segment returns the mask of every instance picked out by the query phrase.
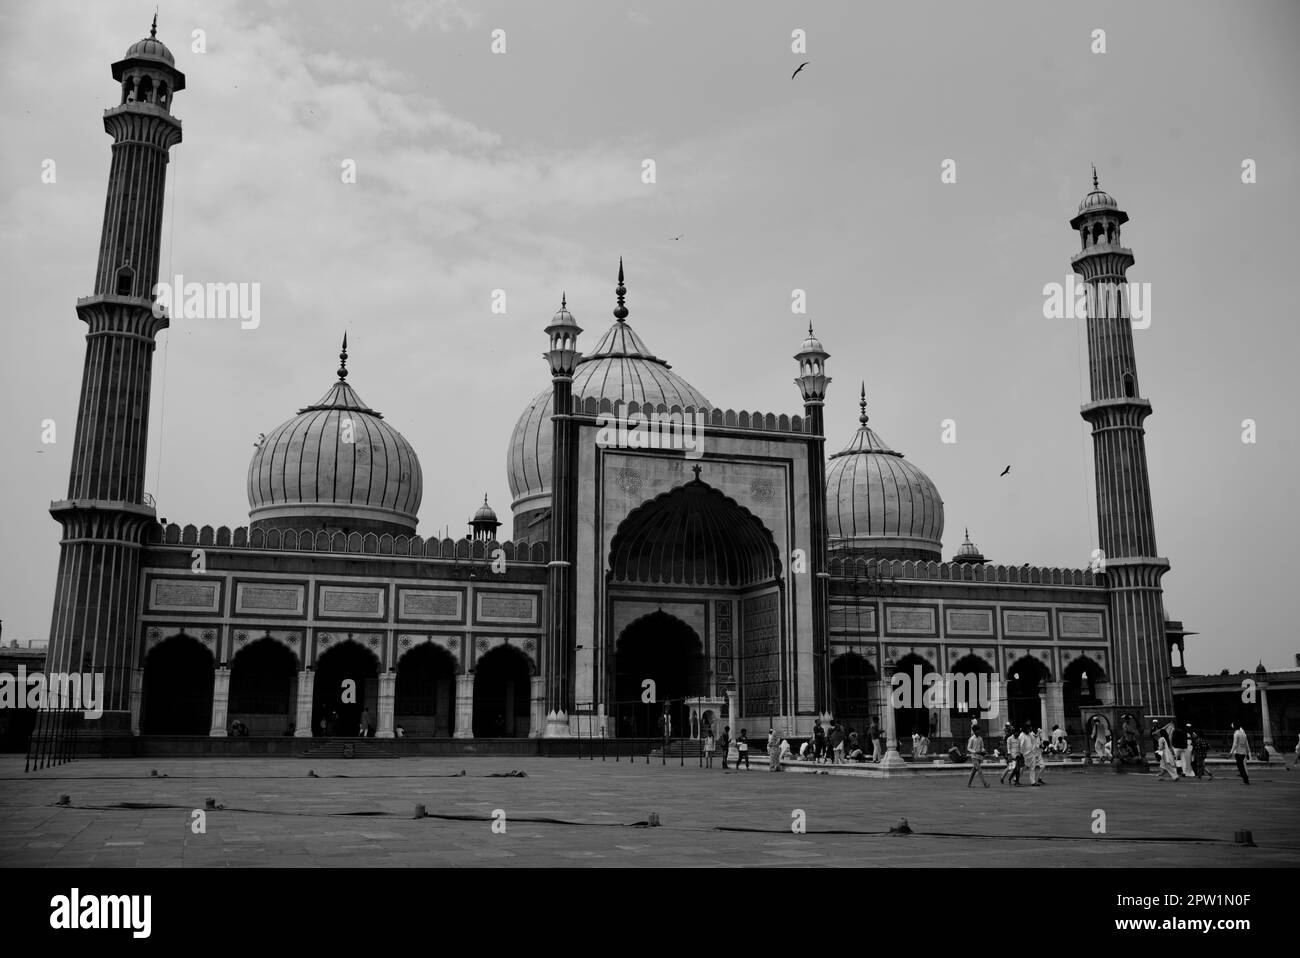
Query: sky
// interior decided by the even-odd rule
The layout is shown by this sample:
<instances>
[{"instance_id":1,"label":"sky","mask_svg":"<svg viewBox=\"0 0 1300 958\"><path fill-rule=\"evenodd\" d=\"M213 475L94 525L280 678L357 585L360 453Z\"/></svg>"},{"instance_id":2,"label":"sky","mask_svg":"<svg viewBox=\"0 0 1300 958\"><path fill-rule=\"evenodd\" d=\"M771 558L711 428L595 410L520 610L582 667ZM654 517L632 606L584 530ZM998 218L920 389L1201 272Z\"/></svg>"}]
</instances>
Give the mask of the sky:
<instances>
[{"instance_id":1,"label":"sky","mask_svg":"<svg viewBox=\"0 0 1300 958\"><path fill-rule=\"evenodd\" d=\"M857 425L859 384L865 381L873 429L933 478L945 502L944 556L955 555L965 528L991 562L1086 567L1095 541L1091 440L1082 418L1087 364L1078 321L1043 318L1044 285L1065 282L1079 241L1067 223L1091 185L1091 164L1130 217L1123 240L1137 258L1128 279L1151 285L1151 326L1135 332L1140 391L1153 403L1146 441L1168 614L1185 622L1189 671L1297 666L1293 607L1297 472L1295 272L1300 214L1299 5L1291 2L1003 3L568 2L213 3L167 0L157 28L188 80L172 104L185 138L171 153L160 276L260 284L261 322L177 318L157 341L146 487L169 522L234 526L247 523L246 475L255 440L327 391L346 330L351 385L417 449L425 474L419 533L461 535L484 493L510 528L505 454L513 423L548 381L543 330L563 293L591 345L611 322L618 257L625 260L631 325L658 356L721 408L801 413L794 355L810 320L828 351L827 452L847 444ZM109 65L147 31L154 3L45 1L0 9L0 265L6 286L0 392L12 430L0 485L0 610L4 641L47 638L60 534L47 506L66 493L85 340L74 301L92 290L110 155L100 113L119 101ZM806 291L807 315L792 312L792 290ZM804 30L807 53L792 52L792 31ZM1242 183L1244 160L1254 160L1257 182ZM956 442L942 442L945 419L956 421ZM1255 421L1255 442L1242 442L1244 419ZM955 162L955 182L940 181L945 160Z\"/></svg>"}]
</instances>

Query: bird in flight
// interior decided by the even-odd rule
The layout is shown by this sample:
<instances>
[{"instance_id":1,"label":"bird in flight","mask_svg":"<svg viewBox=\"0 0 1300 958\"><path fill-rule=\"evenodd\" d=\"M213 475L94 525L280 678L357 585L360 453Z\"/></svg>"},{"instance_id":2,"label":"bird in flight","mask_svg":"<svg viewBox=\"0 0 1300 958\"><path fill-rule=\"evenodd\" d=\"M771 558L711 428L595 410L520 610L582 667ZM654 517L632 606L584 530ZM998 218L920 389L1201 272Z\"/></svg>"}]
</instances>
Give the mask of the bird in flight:
<instances>
[{"instance_id":1,"label":"bird in flight","mask_svg":"<svg viewBox=\"0 0 1300 958\"><path fill-rule=\"evenodd\" d=\"M1007 465L1000 475L1000 477L1008 474L1011 470L1011 466Z\"/></svg>"},{"instance_id":2,"label":"bird in flight","mask_svg":"<svg viewBox=\"0 0 1300 958\"><path fill-rule=\"evenodd\" d=\"M809 66L810 61L806 61L799 66L793 73L791 79L793 80L808 64Z\"/></svg>"}]
</instances>

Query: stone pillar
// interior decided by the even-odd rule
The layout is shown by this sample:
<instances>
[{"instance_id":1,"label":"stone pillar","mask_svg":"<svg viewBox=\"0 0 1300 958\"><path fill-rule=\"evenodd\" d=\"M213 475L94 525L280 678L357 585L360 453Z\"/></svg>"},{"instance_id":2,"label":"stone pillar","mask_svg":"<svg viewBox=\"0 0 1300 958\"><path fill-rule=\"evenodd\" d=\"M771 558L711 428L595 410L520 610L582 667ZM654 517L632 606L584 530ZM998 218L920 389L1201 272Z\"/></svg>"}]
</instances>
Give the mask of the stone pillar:
<instances>
[{"instance_id":1,"label":"stone pillar","mask_svg":"<svg viewBox=\"0 0 1300 958\"><path fill-rule=\"evenodd\" d=\"M939 738L944 739L951 738L953 734L951 726L951 711L946 702L944 706L938 710L939 721L938 724L938 734Z\"/></svg>"},{"instance_id":2,"label":"stone pillar","mask_svg":"<svg viewBox=\"0 0 1300 958\"><path fill-rule=\"evenodd\" d=\"M227 723L228 700L230 677L230 671L228 667L223 666L216 668L214 676L212 716L212 725L209 733L210 737L224 737L228 736Z\"/></svg>"},{"instance_id":3,"label":"stone pillar","mask_svg":"<svg viewBox=\"0 0 1300 958\"><path fill-rule=\"evenodd\" d=\"M456 676L455 721L453 738L472 738L474 673L470 672L464 672Z\"/></svg>"},{"instance_id":4,"label":"stone pillar","mask_svg":"<svg viewBox=\"0 0 1300 958\"><path fill-rule=\"evenodd\" d=\"M886 753L877 767L892 769L907 768L906 762L901 756L898 749L896 722L896 716L891 694L892 688L892 679L895 672L895 665L891 659L884 664L884 690L886 695L885 708Z\"/></svg>"},{"instance_id":5,"label":"stone pillar","mask_svg":"<svg viewBox=\"0 0 1300 958\"><path fill-rule=\"evenodd\" d=\"M530 680L530 722L529 737L542 737L545 729L546 714L545 709L545 699L546 685L545 678L540 675L533 675Z\"/></svg>"},{"instance_id":6,"label":"stone pillar","mask_svg":"<svg viewBox=\"0 0 1300 958\"><path fill-rule=\"evenodd\" d=\"M1043 729L1050 732L1052 725L1060 725L1064 730L1065 724L1063 690L1063 682L1048 682L1046 686L1046 690Z\"/></svg>"},{"instance_id":7,"label":"stone pillar","mask_svg":"<svg viewBox=\"0 0 1300 958\"><path fill-rule=\"evenodd\" d=\"M731 725L730 742L726 758L728 762L733 763L738 759L739 753L735 743L736 737L739 733L739 723L738 692L732 688L726 692L729 718L727 724Z\"/></svg>"},{"instance_id":8,"label":"stone pillar","mask_svg":"<svg viewBox=\"0 0 1300 958\"><path fill-rule=\"evenodd\" d=\"M313 735L312 723L314 691L314 672L309 668L299 670L298 675L297 710L294 737L309 737Z\"/></svg>"},{"instance_id":9,"label":"stone pillar","mask_svg":"<svg viewBox=\"0 0 1300 958\"><path fill-rule=\"evenodd\" d=\"M1262 742L1271 752L1275 750L1273 744L1271 722L1267 699L1267 694L1266 690L1263 686L1259 686L1259 698L1261 711L1262 723L1261 729L1262 733Z\"/></svg>"},{"instance_id":10,"label":"stone pillar","mask_svg":"<svg viewBox=\"0 0 1300 958\"><path fill-rule=\"evenodd\" d=\"M131 730L133 736L140 736L142 706L143 669L134 669L131 676L130 691Z\"/></svg>"},{"instance_id":11,"label":"stone pillar","mask_svg":"<svg viewBox=\"0 0 1300 958\"><path fill-rule=\"evenodd\" d=\"M394 726L395 688L396 673L392 672L385 672L379 676L378 709L378 724L376 734L376 738L391 738L395 737Z\"/></svg>"}]
</instances>

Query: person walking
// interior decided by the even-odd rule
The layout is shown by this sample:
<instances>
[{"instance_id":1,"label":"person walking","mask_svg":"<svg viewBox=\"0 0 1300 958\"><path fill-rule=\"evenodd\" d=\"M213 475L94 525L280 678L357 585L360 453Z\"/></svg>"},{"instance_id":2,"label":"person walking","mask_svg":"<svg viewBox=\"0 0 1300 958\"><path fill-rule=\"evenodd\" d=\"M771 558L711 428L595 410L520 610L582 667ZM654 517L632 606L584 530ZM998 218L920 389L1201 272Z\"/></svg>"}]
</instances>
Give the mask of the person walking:
<instances>
[{"instance_id":1,"label":"person walking","mask_svg":"<svg viewBox=\"0 0 1300 958\"><path fill-rule=\"evenodd\" d=\"M1213 780L1214 776L1210 771L1206 761L1208 753L1208 744L1205 738L1189 724L1189 736L1191 744L1191 750L1193 754L1192 765L1194 775L1198 778Z\"/></svg>"},{"instance_id":2,"label":"person walking","mask_svg":"<svg viewBox=\"0 0 1300 958\"><path fill-rule=\"evenodd\" d=\"M843 731L837 720L833 721L827 741L827 748L829 764L835 764L843 761Z\"/></svg>"},{"instance_id":3,"label":"person walking","mask_svg":"<svg viewBox=\"0 0 1300 958\"><path fill-rule=\"evenodd\" d=\"M825 730L822 726L819 718L814 720L813 737L813 758L814 762L820 763L823 757L825 749L826 735Z\"/></svg>"},{"instance_id":4,"label":"person walking","mask_svg":"<svg viewBox=\"0 0 1300 958\"><path fill-rule=\"evenodd\" d=\"M370 714L367 708L362 710L359 725L359 737L367 737L370 726Z\"/></svg>"},{"instance_id":5,"label":"person walking","mask_svg":"<svg viewBox=\"0 0 1300 958\"><path fill-rule=\"evenodd\" d=\"M1007 766L1002 775L1000 781L1008 782L1018 787L1020 786L1020 777L1024 762L1019 736L1013 726L1009 724L1005 727L1007 755Z\"/></svg>"},{"instance_id":6,"label":"person walking","mask_svg":"<svg viewBox=\"0 0 1300 958\"><path fill-rule=\"evenodd\" d=\"M1155 740L1155 751L1160 764L1159 769L1156 774L1156 780L1162 780L1165 775L1172 781L1177 781L1177 767L1174 761L1174 756L1165 729L1157 725L1153 725L1152 733Z\"/></svg>"},{"instance_id":7,"label":"person walking","mask_svg":"<svg viewBox=\"0 0 1300 958\"><path fill-rule=\"evenodd\" d=\"M750 767L748 755L748 748L747 729L742 728L739 735L736 740L738 755L736 763L736 769L738 770L743 759L745 767L748 771Z\"/></svg>"},{"instance_id":8,"label":"person walking","mask_svg":"<svg viewBox=\"0 0 1300 958\"><path fill-rule=\"evenodd\" d=\"M973 726L970 737L967 743L967 750L972 766L972 770L968 779L967 787L971 787L977 775L984 787L988 789L989 785L982 772L982 763L985 750L983 740L978 733L978 728Z\"/></svg>"},{"instance_id":9,"label":"person walking","mask_svg":"<svg viewBox=\"0 0 1300 958\"><path fill-rule=\"evenodd\" d=\"M1231 723L1234 730L1232 745L1230 753L1235 760L1239 774L1244 784L1249 785L1250 781L1246 769L1246 763L1250 753L1246 732L1240 723Z\"/></svg>"},{"instance_id":10,"label":"person walking","mask_svg":"<svg viewBox=\"0 0 1300 958\"><path fill-rule=\"evenodd\" d=\"M706 731L703 743L703 749L705 761L705 768L713 768L713 759L716 743L711 728Z\"/></svg>"},{"instance_id":11,"label":"person walking","mask_svg":"<svg viewBox=\"0 0 1300 958\"><path fill-rule=\"evenodd\" d=\"M731 742L730 737L730 726L725 726L719 741L722 757L722 770L728 769L728 760L729 750Z\"/></svg>"},{"instance_id":12,"label":"person walking","mask_svg":"<svg viewBox=\"0 0 1300 958\"><path fill-rule=\"evenodd\" d=\"M1170 743L1175 755L1177 769L1179 777L1191 777L1190 752L1186 725L1181 726L1175 725L1172 731Z\"/></svg>"}]
</instances>

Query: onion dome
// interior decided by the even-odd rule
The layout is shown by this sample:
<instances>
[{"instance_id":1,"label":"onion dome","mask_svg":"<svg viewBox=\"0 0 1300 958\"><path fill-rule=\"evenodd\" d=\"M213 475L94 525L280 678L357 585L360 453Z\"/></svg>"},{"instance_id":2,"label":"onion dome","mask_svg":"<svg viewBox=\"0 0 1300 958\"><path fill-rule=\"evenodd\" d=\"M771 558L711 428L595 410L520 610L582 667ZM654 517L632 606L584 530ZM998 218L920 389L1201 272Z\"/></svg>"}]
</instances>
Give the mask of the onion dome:
<instances>
[{"instance_id":1,"label":"onion dome","mask_svg":"<svg viewBox=\"0 0 1300 958\"><path fill-rule=\"evenodd\" d=\"M382 414L366 405L347 381L347 343L344 337L337 380L323 397L271 432L260 442L249 466L247 490L253 527L414 534L423 490L420 463L408 441L383 419Z\"/></svg>"},{"instance_id":2,"label":"onion dome","mask_svg":"<svg viewBox=\"0 0 1300 958\"><path fill-rule=\"evenodd\" d=\"M157 13L155 13L152 22L149 36L137 41L130 46L124 55L124 59L151 59L160 61L174 67L175 63L174 57L167 47L161 41L156 38L157 24Z\"/></svg>"},{"instance_id":3,"label":"onion dome","mask_svg":"<svg viewBox=\"0 0 1300 958\"><path fill-rule=\"evenodd\" d=\"M1093 170L1093 190L1087 194L1078 207L1078 212L1082 213L1092 210L1106 209L1111 210L1118 210L1118 203L1112 196L1099 188L1098 178L1094 165Z\"/></svg>"},{"instance_id":4,"label":"onion dome","mask_svg":"<svg viewBox=\"0 0 1300 958\"><path fill-rule=\"evenodd\" d=\"M986 559L980 552L978 548L970 539L968 528L965 532L965 540L959 549L958 553L951 561L955 563L972 564L982 564L986 563Z\"/></svg>"},{"instance_id":5,"label":"onion dome","mask_svg":"<svg viewBox=\"0 0 1300 958\"><path fill-rule=\"evenodd\" d=\"M711 403L696 389L672 371L669 363L653 354L628 322L620 264L619 301L614 313L616 321L577 363L571 385L574 402L591 398L616 402L712 409ZM532 399L514 426L507 455L507 469L514 516L550 507L552 467L552 440L553 388L549 385ZM574 322L565 305L551 323Z\"/></svg>"},{"instance_id":6,"label":"onion dome","mask_svg":"<svg viewBox=\"0 0 1300 958\"><path fill-rule=\"evenodd\" d=\"M831 457L827 472L827 500L829 547L832 552L861 554L940 561L944 521L943 504L935 485L921 470L891 448L868 426L864 384L860 402L860 428L846 447Z\"/></svg>"}]
</instances>

